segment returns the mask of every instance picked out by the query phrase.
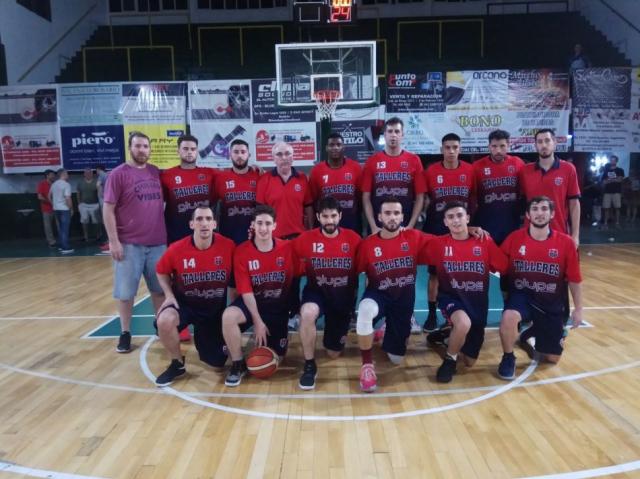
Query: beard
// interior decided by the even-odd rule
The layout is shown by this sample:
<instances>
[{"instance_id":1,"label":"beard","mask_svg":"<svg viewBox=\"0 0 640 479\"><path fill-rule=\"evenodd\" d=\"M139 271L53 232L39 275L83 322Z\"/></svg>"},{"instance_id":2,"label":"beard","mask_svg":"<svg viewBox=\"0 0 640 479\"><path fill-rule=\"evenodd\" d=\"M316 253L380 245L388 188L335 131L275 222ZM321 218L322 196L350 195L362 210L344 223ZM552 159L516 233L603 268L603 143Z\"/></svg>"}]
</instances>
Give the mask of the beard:
<instances>
[{"instance_id":1,"label":"beard","mask_svg":"<svg viewBox=\"0 0 640 479\"><path fill-rule=\"evenodd\" d=\"M382 228L391 233L395 232L396 231L400 228L401 224L399 223L391 223L387 224L383 223Z\"/></svg>"},{"instance_id":2,"label":"beard","mask_svg":"<svg viewBox=\"0 0 640 479\"><path fill-rule=\"evenodd\" d=\"M142 154L138 154L137 156L132 154L131 156L134 162L138 163L139 164L143 164L147 162L149 158L149 156Z\"/></svg>"},{"instance_id":3,"label":"beard","mask_svg":"<svg viewBox=\"0 0 640 479\"><path fill-rule=\"evenodd\" d=\"M549 225L551 221L550 220L546 221L543 223L537 223L532 220L530 220L531 225L536 228L540 229L544 229L545 228Z\"/></svg>"},{"instance_id":4,"label":"beard","mask_svg":"<svg viewBox=\"0 0 640 479\"><path fill-rule=\"evenodd\" d=\"M325 225L321 225L321 227L322 231L330 235L331 234L335 233L338 227L338 225L332 224L329 224Z\"/></svg>"},{"instance_id":5,"label":"beard","mask_svg":"<svg viewBox=\"0 0 640 479\"><path fill-rule=\"evenodd\" d=\"M248 165L248 159L244 161L238 161L232 160L232 165L236 168L240 170L241 170L245 169Z\"/></svg>"}]
</instances>

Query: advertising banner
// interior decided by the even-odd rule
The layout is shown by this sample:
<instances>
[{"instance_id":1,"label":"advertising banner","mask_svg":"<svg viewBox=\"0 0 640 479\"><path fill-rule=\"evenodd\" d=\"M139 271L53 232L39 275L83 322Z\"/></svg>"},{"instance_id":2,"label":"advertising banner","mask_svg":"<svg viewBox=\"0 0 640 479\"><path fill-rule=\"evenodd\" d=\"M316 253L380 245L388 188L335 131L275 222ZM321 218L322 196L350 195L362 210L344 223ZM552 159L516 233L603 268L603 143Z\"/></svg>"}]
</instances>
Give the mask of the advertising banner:
<instances>
[{"instance_id":1,"label":"advertising banner","mask_svg":"<svg viewBox=\"0 0 640 479\"><path fill-rule=\"evenodd\" d=\"M131 132L140 131L150 137L151 149L151 155L150 162L160 168L165 169L179 164L179 158L177 154L177 138L186 132L186 114L187 84L183 82L168 82L164 83L126 83L122 85L121 108L124 126L125 144ZM125 148L127 160L129 157L128 148Z\"/></svg>"},{"instance_id":2,"label":"advertising banner","mask_svg":"<svg viewBox=\"0 0 640 479\"><path fill-rule=\"evenodd\" d=\"M203 166L224 168L231 166L228 157L230 143L235 139L242 139L251 144L252 129L251 116L251 86L249 80L214 80L208 81L189 82L189 96L191 133L199 139L199 152L198 165Z\"/></svg>"},{"instance_id":3,"label":"advertising banner","mask_svg":"<svg viewBox=\"0 0 640 479\"><path fill-rule=\"evenodd\" d=\"M445 87L444 74L441 72L430 72L423 74L414 73L394 74L390 74L387 80L387 113L393 113L408 112L412 113L427 112L441 112L445 111L444 99Z\"/></svg>"},{"instance_id":4,"label":"advertising banner","mask_svg":"<svg viewBox=\"0 0 640 479\"><path fill-rule=\"evenodd\" d=\"M124 131L120 109L122 94L122 86L119 82L104 84L82 84L60 85L59 90L59 115L61 130L63 165L66 169L75 170L102 165L108 169L113 168L124 161L125 157L124 140Z\"/></svg>"},{"instance_id":5,"label":"advertising banner","mask_svg":"<svg viewBox=\"0 0 640 479\"><path fill-rule=\"evenodd\" d=\"M331 124L331 132L342 135L345 147L345 156L361 163L363 163L376 151L380 149L378 142L384 126L384 111L382 107L375 107L360 109L337 109L333 116L333 120ZM321 153L321 158L324 159L326 154L323 147Z\"/></svg>"},{"instance_id":6,"label":"advertising banner","mask_svg":"<svg viewBox=\"0 0 640 479\"><path fill-rule=\"evenodd\" d=\"M2 154L3 168L4 173L16 173L41 172L47 169L56 169L61 167L61 157L58 122L58 96L56 87L51 85L37 85L33 86L19 86L5 87L0 90L0 146Z\"/></svg>"}]
</instances>

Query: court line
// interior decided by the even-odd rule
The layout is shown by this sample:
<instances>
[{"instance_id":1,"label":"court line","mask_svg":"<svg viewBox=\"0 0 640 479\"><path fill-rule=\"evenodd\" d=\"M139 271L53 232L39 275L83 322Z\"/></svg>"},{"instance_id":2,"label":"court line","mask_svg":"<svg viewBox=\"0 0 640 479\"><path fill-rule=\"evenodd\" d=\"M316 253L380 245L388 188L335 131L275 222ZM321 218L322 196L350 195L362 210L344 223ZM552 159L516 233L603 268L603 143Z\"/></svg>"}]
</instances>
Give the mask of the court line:
<instances>
[{"instance_id":1,"label":"court line","mask_svg":"<svg viewBox=\"0 0 640 479\"><path fill-rule=\"evenodd\" d=\"M93 339L89 337L94 333L112 321L117 319L120 315L116 314L114 315L113 315L95 328L87 333L83 336L82 335L81 339ZM143 296L139 301L135 302L133 306L134 308L142 302L146 300L146 299L150 297L150 294L146 294L148 295Z\"/></svg>"},{"instance_id":2,"label":"court line","mask_svg":"<svg viewBox=\"0 0 640 479\"><path fill-rule=\"evenodd\" d=\"M474 398L442 406L395 413L360 416L322 416L270 413L225 406L207 401L200 400L170 387L163 388L175 396L188 402L205 407L236 414L264 418L321 422L334 421L364 421L383 420L418 416L443 412L468 406L484 401L505 393L521 383L534 372L538 364L537 360L533 360L523 373L514 380L492 391ZM139 356L140 367L147 378L154 384L155 376L151 373L146 360L147 351L155 339L151 338L144 345ZM375 393L371 397L375 399Z\"/></svg>"},{"instance_id":3,"label":"court line","mask_svg":"<svg viewBox=\"0 0 640 479\"><path fill-rule=\"evenodd\" d=\"M12 463L0 461L0 472L8 472L36 477L52 479L102 479L96 476L91 476L79 475L61 472L51 471L40 469L36 469L19 465Z\"/></svg>"},{"instance_id":4,"label":"court line","mask_svg":"<svg viewBox=\"0 0 640 479\"><path fill-rule=\"evenodd\" d=\"M579 471L575 471L564 473L536 476L524 477L520 479L579 479L597 477L607 475L624 473L640 469L640 460L634 461L615 465L592 469L587 469Z\"/></svg>"}]
</instances>

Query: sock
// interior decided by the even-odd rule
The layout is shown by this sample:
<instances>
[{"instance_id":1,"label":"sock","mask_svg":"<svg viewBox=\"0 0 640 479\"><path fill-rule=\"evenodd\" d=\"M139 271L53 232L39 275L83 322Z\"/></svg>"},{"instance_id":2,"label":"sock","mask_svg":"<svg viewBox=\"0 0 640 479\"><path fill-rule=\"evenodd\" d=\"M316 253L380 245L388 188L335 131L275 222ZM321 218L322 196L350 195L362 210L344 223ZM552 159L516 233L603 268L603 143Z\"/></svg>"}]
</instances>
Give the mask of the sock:
<instances>
[{"instance_id":1,"label":"sock","mask_svg":"<svg viewBox=\"0 0 640 479\"><path fill-rule=\"evenodd\" d=\"M436 314L436 302L434 301L428 301L428 307L429 315Z\"/></svg>"},{"instance_id":2,"label":"sock","mask_svg":"<svg viewBox=\"0 0 640 479\"><path fill-rule=\"evenodd\" d=\"M514 357L514 355L513 351L508 353L506 352L503 353L503 357Z\"/></svg>"},{"instance_id":3,"label":"sock","mask_svg":"<svg viewBox=\"0 0 640 479\"><path fill-rule=\"evenodd\" d=\"M373 363L372 358L372 348L366 350L361 349L360 352L361 352L362 362L364 364L371 364Z\"/></svg>"},{"instance_id":4,"label":"sock","mask_svg":"<svg viewBox=\"0 0 640 479\"><path fill-rule=\"evenodd\" d=\"M314 368L316 368L316 364L314 359L309 359L311 360L305 360L305 366L309 365L313 365Z\"/></svg>"}]
</instances>

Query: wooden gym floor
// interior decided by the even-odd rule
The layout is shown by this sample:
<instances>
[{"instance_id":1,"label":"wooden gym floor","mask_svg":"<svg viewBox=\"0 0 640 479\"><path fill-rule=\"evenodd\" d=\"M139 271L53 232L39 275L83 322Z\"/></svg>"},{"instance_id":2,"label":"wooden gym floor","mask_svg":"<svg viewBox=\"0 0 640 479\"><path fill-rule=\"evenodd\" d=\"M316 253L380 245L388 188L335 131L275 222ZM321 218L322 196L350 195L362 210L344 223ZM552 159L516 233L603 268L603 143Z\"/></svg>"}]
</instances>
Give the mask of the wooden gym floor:
<instances>
[{"instance_id":1,"label":"wooden gym floor","mask_svg":"<svg viewBox=\"0 0 640 479\"><path fill-rule=\"evenodd\" d=\"M296 387L303 359L296 333L287 359L275 376L268 381L245 379L239 388L224 388L224 376L201 364L191 343L185 347L189 376L163 391L155 387L152 380L169 362L156 338L134 338L135 350L129 355L116 355L114 339L82 339L115 313L111 296L111 270L109 257L0 259L0 478L29 477L74 478L358 478L362 477L431 478L601 477L640 478L640 463L640 245L606 245L581 248L587 321L593 326L571 331L561 363L553 367L534 363L518 350L518 378L511 382L500 381L494 374L501 355L497 332L490 329L480 358L474 369L461 371L448 386L435 383L434 374L441 361L438 351L426 348L423 335L413 335L405 365L393 367L377 349L379 391L365 396L358 391L359 355L352 332L344 357L333 361L318 351L319 372L317 390L305 393Z\"/></svg>"}]
</instances>

